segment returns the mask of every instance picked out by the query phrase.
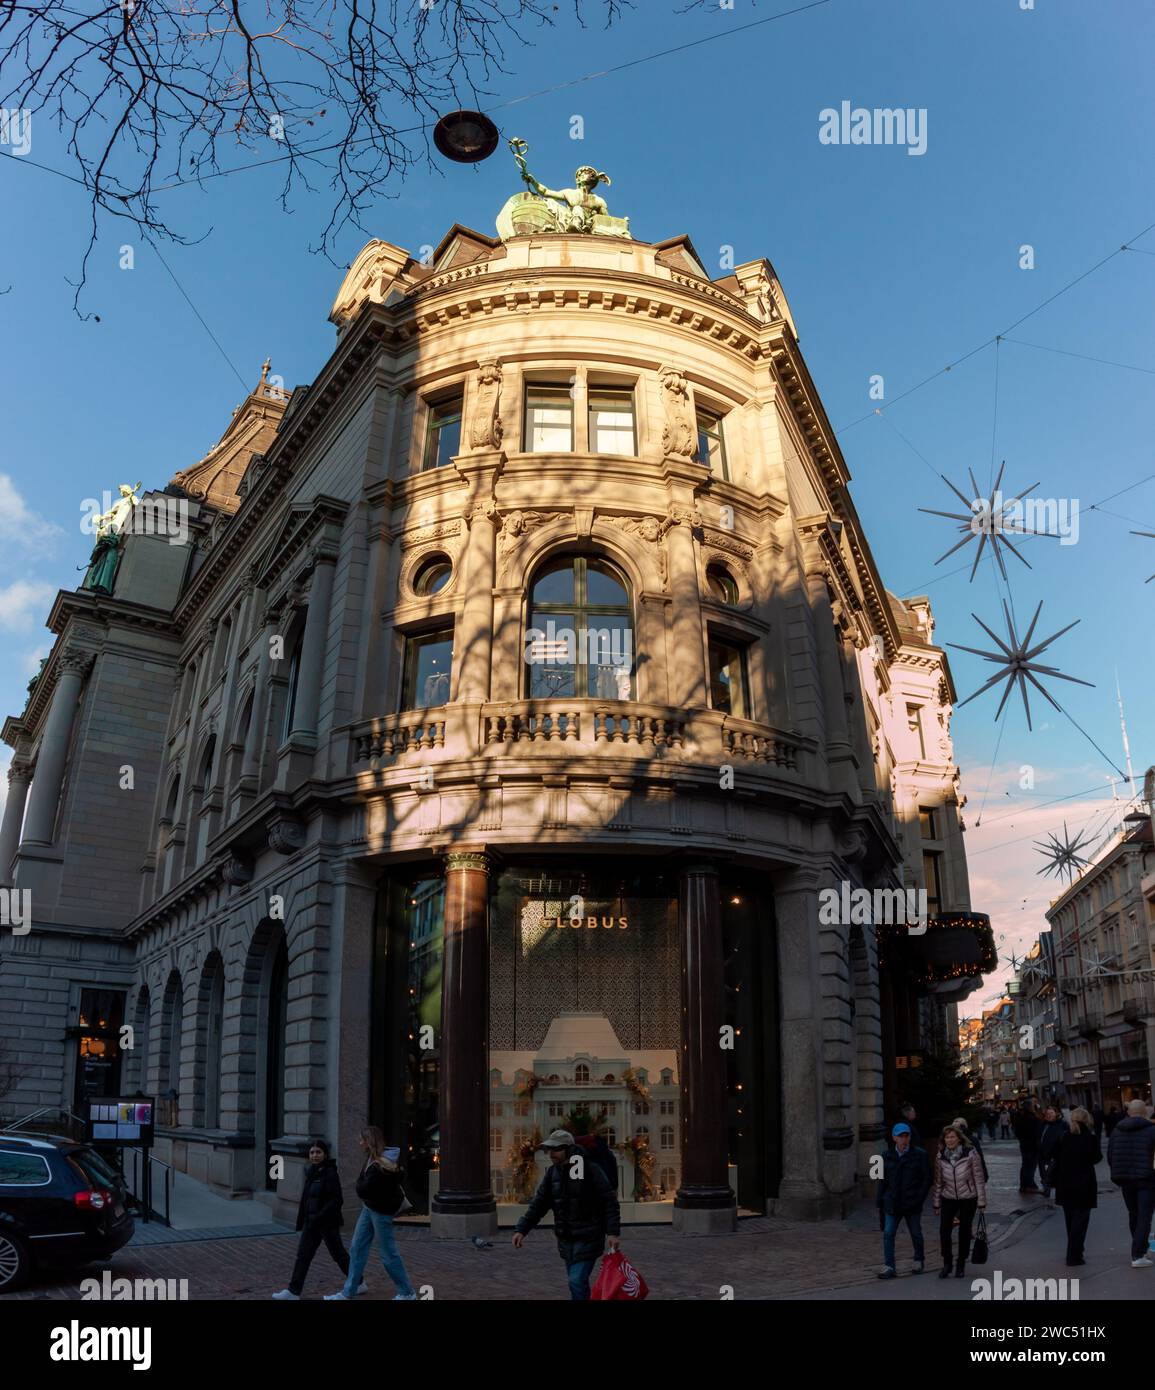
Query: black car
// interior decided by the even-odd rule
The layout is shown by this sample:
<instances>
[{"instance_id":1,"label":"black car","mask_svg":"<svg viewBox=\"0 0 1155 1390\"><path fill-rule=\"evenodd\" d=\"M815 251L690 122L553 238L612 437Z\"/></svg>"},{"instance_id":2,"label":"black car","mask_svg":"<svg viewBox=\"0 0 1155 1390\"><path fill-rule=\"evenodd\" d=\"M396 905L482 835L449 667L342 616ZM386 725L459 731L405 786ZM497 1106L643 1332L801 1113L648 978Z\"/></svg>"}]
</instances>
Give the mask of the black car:
<instances>
[{"instance_id":1,"label":"black car","mask_svg":"<svg viewBox=\"0 0 1155 1390\"><path fill-rule=\"evenodd\" d=\"M130 1208L134 1205L123 1180L102 1155L88 1145L60 1138L0 1133L0 1294L12 1291L25 1282L32 1270L52 1265L78 1265L108 1258L132 1237L135 1223Z\"/></svg>"}]
</instances>

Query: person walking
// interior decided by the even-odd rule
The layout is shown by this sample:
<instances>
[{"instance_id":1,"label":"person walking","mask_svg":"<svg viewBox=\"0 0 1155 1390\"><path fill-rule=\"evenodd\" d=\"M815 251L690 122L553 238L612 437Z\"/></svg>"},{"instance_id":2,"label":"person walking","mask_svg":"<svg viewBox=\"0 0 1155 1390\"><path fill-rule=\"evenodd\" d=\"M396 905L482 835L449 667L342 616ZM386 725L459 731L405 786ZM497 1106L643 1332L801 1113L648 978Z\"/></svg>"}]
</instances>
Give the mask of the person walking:
<instances>
[{"instance_id":1,"label":"person walking","mask_svg":"<svg viewBox=\"0 0 1155 1390\"><path fill-rule=\"evenodd\" d=\"M1061 1119L1059 1110L1053 1106L1049 1106L1044 1110L1042 1123L1039 1131L1038 1154L1038 1165L1043 1195L1049 1198L1053 1183L1051 1172L1058 1146L1067 1128Z\"/></svg>"},{"instance_id":2,"label":"person walking","mask_svg":"<svg viewBox=\"0 0 1155 1390\"><path fill-rule=\"evenodd\" d=\"M1133 1100L1128 1104L1126 1116L1115 1125L1108 1142L1108 1160L1111 1179L1122 1191L1128 1213L1131 1236L1131 1263L1133 1268L1150 1267L1153 1263L1147 1254L1152 1218L1155 1208L1155 1124L1147 1117L1148 1107L1142 1100Z\"/></svg>"},{"instance_id":3,"label":"person walking","mask_svg":"<svg viewBox=\"0 0 1155 1390\"><path fill-rule=\"evenodd\" d=\"M341 1238L343 1194L336 1163L332 1160L329 1143L322 1139L313 1139L308 1150L309 1166L305 1169L295 1228L301 1233L295 1263L288 1287L272 1295L273 1299L285 1301L299 1300L311 1262L322 1241L344 1275L348 1275L350 1260ZM365 1292L362 1284L357 1292Z\"/></svg>"},{"instance_id":4,"label":"person walking","mask_svg":"<svg viewBox=\"0 0 1155 1390\"><path fill-rule=\"evenodd\" d=\"M1021 1160L1019 1193L1038 1193L1039 1189L1035 1181L1035 1175L1038 1158L1038 1149L1040 1122L1033 1110L1029 1097L1021 1102L1012 1122L1015 1137L1019 1144Z\"/></svg>"},{"instance_id":5,"label":"person walking","mask_svg":"<svg viewBox=\"0 0 1155 1390\"><path fill-rule=\"evenodd\" d=\"M1063 1209L1067 1233L1066 1265L1073 1266L1084 1265L1085 1243L1091 1211L1097 1207L1097 1183L1094 1169L1103 1157L1098 1135L1094 1131L1092 1115L1084 1108L1078 1107L1073 1110L1056 1147L1048 1176L1054 1187L1056 1203Z\"/></svg>"},{"instance_id":6,"label":"person walking","mask_svg":"<svg viewBox=\"0 0 1155 1390\"><path fill-rule=\"evenodd\" d=\"M407 1204L402 1182L398 1149L386 1149L383 1132L374 1125L361 1130L360 1146L366 1155L366 1162L357 1181L356 1190L363 1203L351 1244L348 1274L344 1287L337 1293L325 1296L327 1301L351 1301L362 1288L362 1277L375 1236L383 1266L397 1290L393 1301L416 1301L417 1297L396 1244L393 1219Z\"/></svg>"},{"instance_id":7,"label":"person walking","mask_svg":"<svg viewBox=\"0 0 1155 1390\"><path fill-rule=\"evenodd\" d=\"M620 1208L616 1192L610 1185L602 1168L576 1144L574 1136L567 1130L553 1131L541 1144L551 1161L526 1211L517 1224L511 1243L520 1250L526 1237L550 1210L554 1215L554 1230L560 1255L566 1267L572 1301L589 1301L592 1269L606 1247L615 1252L620 1247Z\"/></svg>"},{"instance_id":8,"label":"person walking","mask_svg":"<svg viewBox=\"0 0 1155 1390\"><path fill-rule=\"evenodd\" d=\"M1110 1137L1119 1121L1124 1117L1118 1106L1113 1103L1106 1115L1104 1123L1107 1134Z\"/></svg>"},{"instance_id":9,"label":"person walking","mask_svg":"<svg viewBox=\"0 0 1155 1390\"><path fill-rule=\"evenodd\" d=\"M1008 1108L1005 1105L1001 1107L999 1114L999 1120L1000 1138L1009 1139L1012 1133L1011 1120Z\"/></svg>"},{"instance_id":10,"label":"person walking","mask_svg":"<svg viewBox=\"0 0 1155 1390\"><path fill-rule=\"evenodd\" d=\"M905 1101L899 1108L899 1115L897 1123L905 1123L909 1128L911 1137L910 1142L913 1148L924 1148L921 1134L916 1124L917 1114L914 1104Z\"/></svg>"},{"instance_id":11,"label":"person walking","mask_svg":"<svg viewBox=\"0 0 1155 1390\"><path fill-rule=\"evenodd\" d=\"M1096 1141L1097 1140L1101 1141L1104 1126L1105 1116L1101 1105L1095 1104L1091 1111Z\"/></svg>"},{"instance_id":12,"label":"person walking","mask_svg":"<svg viewBox=\"0 0 1155 1390\"><path fill-rule=\"evenodd\" d=\"M952 1273L952 1231L957 1216L959 1224L959 1239L957 1259L953 1267L955 1277L962 1278L970 1251L971 1232L976 1210L986 1207L986 1184L982 1156L956 1121L943 1129L934 1168L932 1191L933 1212L940 1217L940 1246L943 1262L940 1278L948 1278Z\"/></svg>"},{"instance_id":13,"label":"person walking","mask_svg":"<svg viewBox=\"0 0 1155 1390\"><path fill-rule=\"evenodd\" d=\"M957 1117L950 1123L960 1131L965 1142L973 1146L977 1153L981 1164L984 1182L989 1181L989 1173L982 1147L977 1134L971 1134L967 1121L962 1117Z\"/></svg>"},{"instance_id":14,"label":"person walking","mask_svg":"<svg viewBox=\"0 0 1155 1390\"><path fill-rule=\"evenodd\" d=\"M884 1268L877 1276L881 1279L896 1278L895 1239L899 1225L904 1221L911 1236L914 1256L913 1274L923 1273L925 1252L920 1215L932 1182L928 1157L924 1149L912 1142L911 1127L905 1123L897 1123L892 1130L893 1145L883 1156L883 1173L877 1201L883 1238Z\"/></svg>"},{"instance_id":15,"label":"person walking","mask_svg":"<svg viewBox=\"0 0 1155 1390\"><path fill-rule=\"evenodd\" d=\"M989 1140L992 1142L996 1140L996 1133L999 1116L997 1110L992 1106L987 1106L982 1114L987 1128Z\"/></svg>"}]
</instances>

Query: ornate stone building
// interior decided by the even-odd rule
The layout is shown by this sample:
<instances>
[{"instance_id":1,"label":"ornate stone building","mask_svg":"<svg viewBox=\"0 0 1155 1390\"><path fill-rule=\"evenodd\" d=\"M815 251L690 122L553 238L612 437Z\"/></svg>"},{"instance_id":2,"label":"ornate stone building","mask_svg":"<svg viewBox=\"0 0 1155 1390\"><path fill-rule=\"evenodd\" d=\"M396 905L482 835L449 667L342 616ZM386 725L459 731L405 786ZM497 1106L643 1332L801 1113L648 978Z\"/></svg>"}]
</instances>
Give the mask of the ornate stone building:
<instances>
[{"instance_id":1,"label":"ornate stone building","mask_svg":"<svg viewBox=\"0 0 1155 1390\"><path fill-rule=\"evenodd\" d=\"M954 1003L992 963L988 925L970 909L949 719L953 686L925 599L900 602L885 590L848 491L849 473L801 353L783 288L765 259L712 280L685 236L650 245L619 233L517 233L500 241L455 225L427 265L381 240L368 244L347 274L332 310L337 345L313 383L284 394L263 378L208 457L144 500L174 516L174 534L128 536L111 593L61 592L48 620L56 644L23 712L3 727L14 754L0 848L3 880L31 891L33 930L0 938L0 1034L25 1068L9 1112L140 1088L161 1101L158 1155L221 1190L295 1202L308 1136L331 1135L345 1167L356 1164L356 1132L371 1119L405 1148L416 1201L430 1188L436 1234L492 1229L510 1105L523 1130L561 1118L550 1105L620 1103L617 1143L648 1129L673 1221L687 1231L728 1228L738 1208L815 1216L839 1213L880 1145L909 1058L955 1038ZM925 887L930 930L820 920L820 889ZM651 1088L652 1120L623 1122L639 1084Z\"/></svg>"}]
</instances>

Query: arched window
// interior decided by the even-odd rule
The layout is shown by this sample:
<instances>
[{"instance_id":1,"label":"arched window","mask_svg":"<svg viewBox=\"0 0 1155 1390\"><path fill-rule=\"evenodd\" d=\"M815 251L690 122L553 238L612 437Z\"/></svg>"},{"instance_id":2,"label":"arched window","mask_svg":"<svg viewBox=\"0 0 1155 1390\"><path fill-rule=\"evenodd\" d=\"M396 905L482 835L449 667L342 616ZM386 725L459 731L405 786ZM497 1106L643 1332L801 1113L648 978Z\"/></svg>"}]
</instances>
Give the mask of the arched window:
<instances>
[{"instance_id":1,"label":"arched window","mask_svg":"<svg viewBox=\"0 0 1155 1390\"><path fill-rule=\"evenodd\" d=\"M648 1142L650 1133L648 1125L637 1126L634 1132L634 1137L638 1139L644 1139Z\"/></svg>"},{"instance_id":2,"label":"arched window","mask_svg":"<svg viewBox=\"0 0 1155 1390\"><path fill-rule=\"evenodd\" d=\"M575 1066L574 1077L575 1084L581 1085L585 1085L589 1084L590 1076L590 1070L588 1065L584 1063L580 1063Z\"/></svg>"},{"instance_id":3,"label":"arched window","mask_svg":"<svg viewBox=\"0 0 1155 1390\"><path fill-rule=\"evenodd\" d=\"M667 1192L673 1190L676 1186L676 1180L675 1171L672 1167L666 1166L661 1169L659 1173L659 1186Z\"/></svg>"},{"instance_id":4,"label":"arched window","mask_svg":"<svg viewBox=\"0 0 1155 1390\"><path fill-rule=\"evenodd\" d=\"M633 698L635 657L630 594L623 576L613 565L597 556L569 555L552 558L535 574L530 591L526 648L528 695L532 698L567 697L628 700Z\"/></svg>"}]
</instances>

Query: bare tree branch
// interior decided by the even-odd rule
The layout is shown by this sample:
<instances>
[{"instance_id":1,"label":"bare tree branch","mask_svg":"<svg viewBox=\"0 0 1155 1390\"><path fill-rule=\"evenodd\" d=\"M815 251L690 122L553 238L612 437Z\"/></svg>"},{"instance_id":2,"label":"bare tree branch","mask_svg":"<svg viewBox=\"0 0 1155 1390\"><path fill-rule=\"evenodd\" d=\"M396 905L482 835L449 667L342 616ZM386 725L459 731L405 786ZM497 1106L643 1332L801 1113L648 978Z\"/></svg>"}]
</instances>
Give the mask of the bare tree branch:
<instances>
[{"instance_id":1,"label":"bare tree branch","mask_svg":"<svg viewBox=\"0 0 1155 1390\"><path fill-rule=\"evenodd\" d=\"M162 189L223 173L220 159L236 149L262 153L283 163L282 206L299 183L310 190L309 174L326 179L334 194L331 213L316 249L326 254L346 224L361 226L364 213L416 164L429 160L428 129L440 115L457 106L483 104L487 84L504 71L509 48L530 43L529 32L554 25L560 6L549 0L173 0L58 0L0 0L0 106L47 118L67 137L67 150L91 199L88 246L81 265L80 294L102 214L128 220L146 235L184 242L155 201ZM611 25L630 0L584 0ZM582 0L571 0L572 14L583 25Z\"/></svg>"}]
</instances>

